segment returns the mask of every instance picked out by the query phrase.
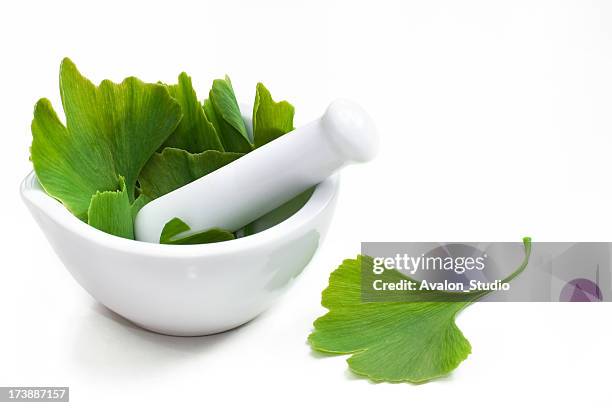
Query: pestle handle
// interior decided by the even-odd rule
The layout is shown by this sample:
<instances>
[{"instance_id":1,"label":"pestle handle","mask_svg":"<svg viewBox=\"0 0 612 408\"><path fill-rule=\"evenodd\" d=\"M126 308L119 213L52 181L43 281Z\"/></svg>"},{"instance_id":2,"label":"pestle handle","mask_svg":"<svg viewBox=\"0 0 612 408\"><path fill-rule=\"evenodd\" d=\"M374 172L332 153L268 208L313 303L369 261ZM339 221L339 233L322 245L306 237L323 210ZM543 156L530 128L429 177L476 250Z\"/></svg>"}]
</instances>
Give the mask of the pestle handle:
<instances>
[{"instance_id":1,"label":"pestle handle","mask_svg":"<svg viewBox=\"0 0 612 408\"><path fill-rule=\"evenodd\" d=\"M378 139L375 127L369 115L357 104L344 100L338 100L331 103L322 117L279 138L259 148L207 175L148 203L138 213L135 222L136 240L157 243L164 225L175 216L186 222L191 228L188 234L203 231L214 227L235 231L273 210L305 190L319 183L347 164L368 161L374 157L378 148Z\"/></svg>"}]
</instances>

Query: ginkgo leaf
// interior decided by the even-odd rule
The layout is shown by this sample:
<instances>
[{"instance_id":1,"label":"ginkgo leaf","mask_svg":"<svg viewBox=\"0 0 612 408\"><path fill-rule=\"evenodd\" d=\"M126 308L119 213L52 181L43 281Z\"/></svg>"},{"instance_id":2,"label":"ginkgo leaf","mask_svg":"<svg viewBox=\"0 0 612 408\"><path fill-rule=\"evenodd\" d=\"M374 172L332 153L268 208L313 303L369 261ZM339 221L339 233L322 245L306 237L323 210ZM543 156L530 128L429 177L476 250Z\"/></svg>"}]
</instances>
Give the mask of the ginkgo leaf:
<instances>
[{"instance_id":1,"label":"ginkgo leaf","mask_svg":"<svg viewBox=\"0 0 612 408\"><path fill-rule=\"evenodd\" d=\"M448 292L439 292L440 301L410 301L410 292L415 292L414 296L418 299L418 291L408 291L404 302L362 302L361 284L362 262L369 269L372 265L372 258L363 256L357 258L345 260L330 276L329 285L323 292L321 304L330 311L315 321L315 329L308 338L312 348L320 352L352 355L347 361L351 371L376 381L421 383L447 375L459 365L471 352L471 346L455 323L455 317L464 308L489 292L459 293L454 301L449 301ZM510 281L526 268L531 250L530 239L524 239L525 257L523 263L503 281ZM385 270L384 274L399 274L405 280L406 276L395 270ZM433 299L430 292L429 299Z\"/></svg>"},{"instance_id":2,"label":"ginkgo leaf","mask_svg":"<svg viewBox=\"0 0 612 408\"><path fill-rule=\"evenodd\" d=\"M131 204L128 196L124 178L120 176L119 180L120 188L116 191L110 191L98 192L92 196L88 212L88 223L92 226L100 230L113 235L129 239L134 239L134 219L138 211L147 203L148 199L142 194Z\"/></svg>"},{"instance_id":3,"label":"ginkgo leaf","mask_svg":"<svg viewBox=\"0 0 612 408\"><path fill-rule=\"evenodd\" d=\"M241 114L234 92L230 79L226 75L225 79L220 79L214 80L209 95L209 101L204 101L204 109L207 115L220 134L220 138L225 150L229 152L247 153L251 151L253 147ZM209 113L214 110L214 113Z\"/></svg>"},{"instance_id":4,"label":"ginkgo leaf","mask_svg":"<svg viewBox=\"0 0 612 408\"><path fill-rule=\"evenodd\" d=\"M164 143L162 147L172 147L182 149L192 153L199 153L208 150L216 150L223 151L223 147L216 130L212 123L208 120L193 88L191 78L184 72L179 75L178 84L168 86L169 94L177 100L181 107L183 116L177 127Z\"/></svg>"},{"instance_id":5,"label":"ginkgo leaf","mask_svg":"<svg viewBox=\"0 0 612 408\"><path fill-rule=\"evenodd\" d=\"M155 199L210 173L243 156L239 153L222 152L211 150L196 154L192 154L182 149L166 148L160 153L155 153L142 171L139 178L139 182L142 193L151 199Z\"/></svg>"},{"instance_id":6,"label":"ginkgo leaf","mask_svg":"<svg viewBox=\"0 0 612 408\"><path fill-rule=\"evenodd\" d=\"M223 137L221 126L216 114L215 110L211 101L211 99L205 99L202 105L206 117L213 126L221 141ZM221 142L222 146L225 143ZM219 150L224 150L223 148Z\"/></svg>"},{"instance_id":7,"label":"ginkgo leaf","mask_svg":"<svg viewBox=\"0 0 612 408\"><path fill-rule=\"evenodd\" d=\"M183 245L202 244L231 240L235 239L235 235L229 231L216 228L211 229L179 238L176 238L177 235L190 231L191 229L183 220L175 217L166 224L163 229L160 238L160 243L164 244Z\"/></svg>"},{"instance_id":8,"label":"ginkgo leaf","mask_svg":"<svg viewBox=\"0 0 612 408\"><path fill-rule=\"evenodd\" d=\"M75 215L85 221L92 196L98 192L113 191L120 188L119 177L124 176L127 196L131 203L135 198L135 187L138 174L149 159L175 129L181 118L181 107L170 95L166 87L158 84L146 84L134 77L129 77L119 84L106 80L97 86L81 75L71 60L64 59L60 68L60 89L66 121L66 127L61 123L48 100L42 99L36 104L32 126L33 141L31 148L31 157L38 180L47 193L60 201Z\"/></svg>"},{"instance_id":9,"label":"ginkgo leaf","mask_svg":"<svg viewBox=\"0 0 612 408\"><path fill-rule=\"evenodd\" d=\"M270 93L261 82L256 85L256 93L253 111L253 129L254 143L256 148L262 146L271 141L293 130L294 108L288 101L274 102Z\"/></svg>"}]
</instances>

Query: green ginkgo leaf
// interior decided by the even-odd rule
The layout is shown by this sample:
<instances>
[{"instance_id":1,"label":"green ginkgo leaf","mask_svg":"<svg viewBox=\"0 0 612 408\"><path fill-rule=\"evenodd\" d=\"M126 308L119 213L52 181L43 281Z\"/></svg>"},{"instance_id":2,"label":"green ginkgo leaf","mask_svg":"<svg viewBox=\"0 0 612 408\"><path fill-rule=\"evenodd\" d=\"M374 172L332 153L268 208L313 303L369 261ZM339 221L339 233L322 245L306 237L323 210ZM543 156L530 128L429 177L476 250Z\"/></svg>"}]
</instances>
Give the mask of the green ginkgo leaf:
<instances>
[{"instance_id":1,"label":"green ginkgo leaf","mask_svg":"<svg viewBox=\"0 0 612 408\"><path fill-rule=\"evenodd\" d=\"M178 235L190 231L191 229L186 223L179 218L175 217L166 224L163 229L160 238L160 244L185 245L202 244L226 241L235 239L235 235L229 231L215 228L193 234L179 238L175 237Z\"/></svg>"},{"instance_id":2,"label":"green ginkgo leaf","mask_svg":"<svg viewBox=\"0 0 612 408\"><path fill-rule=\"evenodd\" d=\"M66 127L61 123L48 100L42 99L36 104L32 126L33 141L31 148L31 157L38 180L48 194L62 202L73 213L85 221L92 196L98 192L119 190L119 176L125 177L125 189L130 203L134 201L136 182L139 173L151 156L176 128L181 118L181 107L170 95L166 87L158 84L146 84L134 77L129 77L119 84L106 80L97 86L81 75L71 60L63 59L60 69L60 89L66 121Z\"/></svg>"},{"instance_id":3,"label":"green ginkgo leaf","mask_svg":"<svg viewBox=\"0 0 612 408\"><path fill-rule=\"evenodd\" d=\"M175 130L164 143L162 147L172 147L182 149L192 153L200 153L207 150L216 150L223 151L223 147L216 130L212 122L208 120L193 88L191 78L184 72L179 75L178 84L167 86L171 96L177 100L181 107L183 117Z\"/></svg>"},{"instance_id":4,"label":"green ginkgo leaf","mask_svg":"<svg viewBox=\"0 0 612 408\"><path fill-rule=\"evenodd\" d=\"M182 149L166 148L160 153L155 153L151 158L140 174L139 181L141 192L149 198L154 199L166 194L220 168L242 156L242 154L238 153L223 152L211 150L196 154L192 154Z\"/></svg>"},{"instance_id":5,"label":"green ginkgo leaf","mask_svg":"<svg viewBox=\"0 0 612 408\"><path fill-rule=\"evenodd\" d=\"M455 323L455 317L461 310L489 292L481 292L458 294L453 302L448 301L449 292L438 292L440 301L436 301L430 290L429 297L430 301L410 301L411 292L417 300L420 291L407 291L405 302L363 302L361 295L361 282L362 262L369 271L372 266L372 258L359 255L358 259L347 259L330 276L329 285L323 292L322 305L330 311L315 321L315 329L308 338L312 348L320 352L352 355L347 361L350 368L355 373L377 381L421 383L447 375L459 365L471 353L471 346ZM525 269L531 252L531 243L529 239L524 239L525 257L523 263L503 281L510 281ZM384 274L399 274L402 279L407 277L396 270L386 270Z\"/></svg>"},{"instance_id":6,"label":"green ginkgo leaf","mask_svg":"<svg viewBox=\"0 0 612 408\"><path fill-rule=\"evenodd\" d=\"M281 136L293 130L294 108L288 101L274 102L270 93L261 82L256 85L256 93L253 111L253 129L254 143L256 148L260 147Z\"/></svg>"},{"instance_id":7,"label":"green ginkgo leaf","mask_svg":"<svg viewBox=\"0 0 612 408\"><path fill-rule=\"evenodd\" d=\"M118 191L110 191L98 192L92 196L90 205L88 211L88 223L94 227L109 234L129 239L135 239L134 234L134 220L137 213L148 201L147 196L141 195L132 203L130 203L124 178L120 177L119 181L120 187Z\"/></svg>"},{"instance_id":8,"label":"green ginkgo leaf","mask_svg":"<svg viewBox=\"0 0 612 408\"><path fill-rule=\"evenodd\" d=\"M220 139L222 146L224 145L223 140L223 135L220 123L210 98L203 101L202 107L205 113L206 118L212 125ZM219 150L225 150L224 149Z\"/></svg>"},{"instance_id":9,"label":"green ginkgo leaf","mask_svg":"<svg viewBox=\"0 0 612 408\"><path fill-rule=\"evenodd\" d=\"M248 153L253 149L252 142L250 139L239 108L230 79L227 75L224 79L220 79L214 80L209 95L209 100L204 102L204 110L212 123L220 134L220 138L225 150L229 152Z\"/></svg>"}]
</instances>

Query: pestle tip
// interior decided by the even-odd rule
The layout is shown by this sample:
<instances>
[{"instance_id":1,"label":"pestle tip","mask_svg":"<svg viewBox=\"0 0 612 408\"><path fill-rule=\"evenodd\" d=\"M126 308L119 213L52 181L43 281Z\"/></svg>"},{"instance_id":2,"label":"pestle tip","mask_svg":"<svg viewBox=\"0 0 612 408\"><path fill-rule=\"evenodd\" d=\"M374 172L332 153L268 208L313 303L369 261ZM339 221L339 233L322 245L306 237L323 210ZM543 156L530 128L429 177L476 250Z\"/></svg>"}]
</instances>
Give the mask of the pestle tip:
<instances>
[{"instance_id":1,"label":"pestle tip","mask_svg":"<svg viewBox=\"0 0 612 408\"><path fill-rule=\"evenodd\" d=\"M332 139L334 145L347 160L354 162L365 162L374 158L378 151L379 140L374 122L364 109L356 103L343 99L339 99L330 104L322 118L322 124Z\"/></svg>"}]
</instances>

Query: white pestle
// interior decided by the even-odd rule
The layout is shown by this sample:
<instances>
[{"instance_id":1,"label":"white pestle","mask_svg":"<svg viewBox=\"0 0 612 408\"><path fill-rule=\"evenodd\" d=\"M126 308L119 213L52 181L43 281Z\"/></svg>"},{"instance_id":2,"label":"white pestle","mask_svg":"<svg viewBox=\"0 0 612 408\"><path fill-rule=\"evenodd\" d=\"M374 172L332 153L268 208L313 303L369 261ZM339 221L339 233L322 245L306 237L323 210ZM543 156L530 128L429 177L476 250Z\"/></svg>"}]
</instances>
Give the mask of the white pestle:
<instances>
[{"instance_id":1,"label":"white pestle","mask_svg":"<svg viewBox=\"0 0 612 408\"><path fill-rule=\"evenodd\" d=\"M176 216L191 226L191 230L181 236L214 228L236 231L286 202L300 193L324 180L344 166L352 163L369 161L377 154L378 139L375 127L369 115L358 105L346 100L337 100L331 103L322 117L279 138L253 151L223 167L207 175L150 202L138 212L135 222L135 235L137 240L158 243L163 228L168 221Z\"/></svg>"}]
</instances>

